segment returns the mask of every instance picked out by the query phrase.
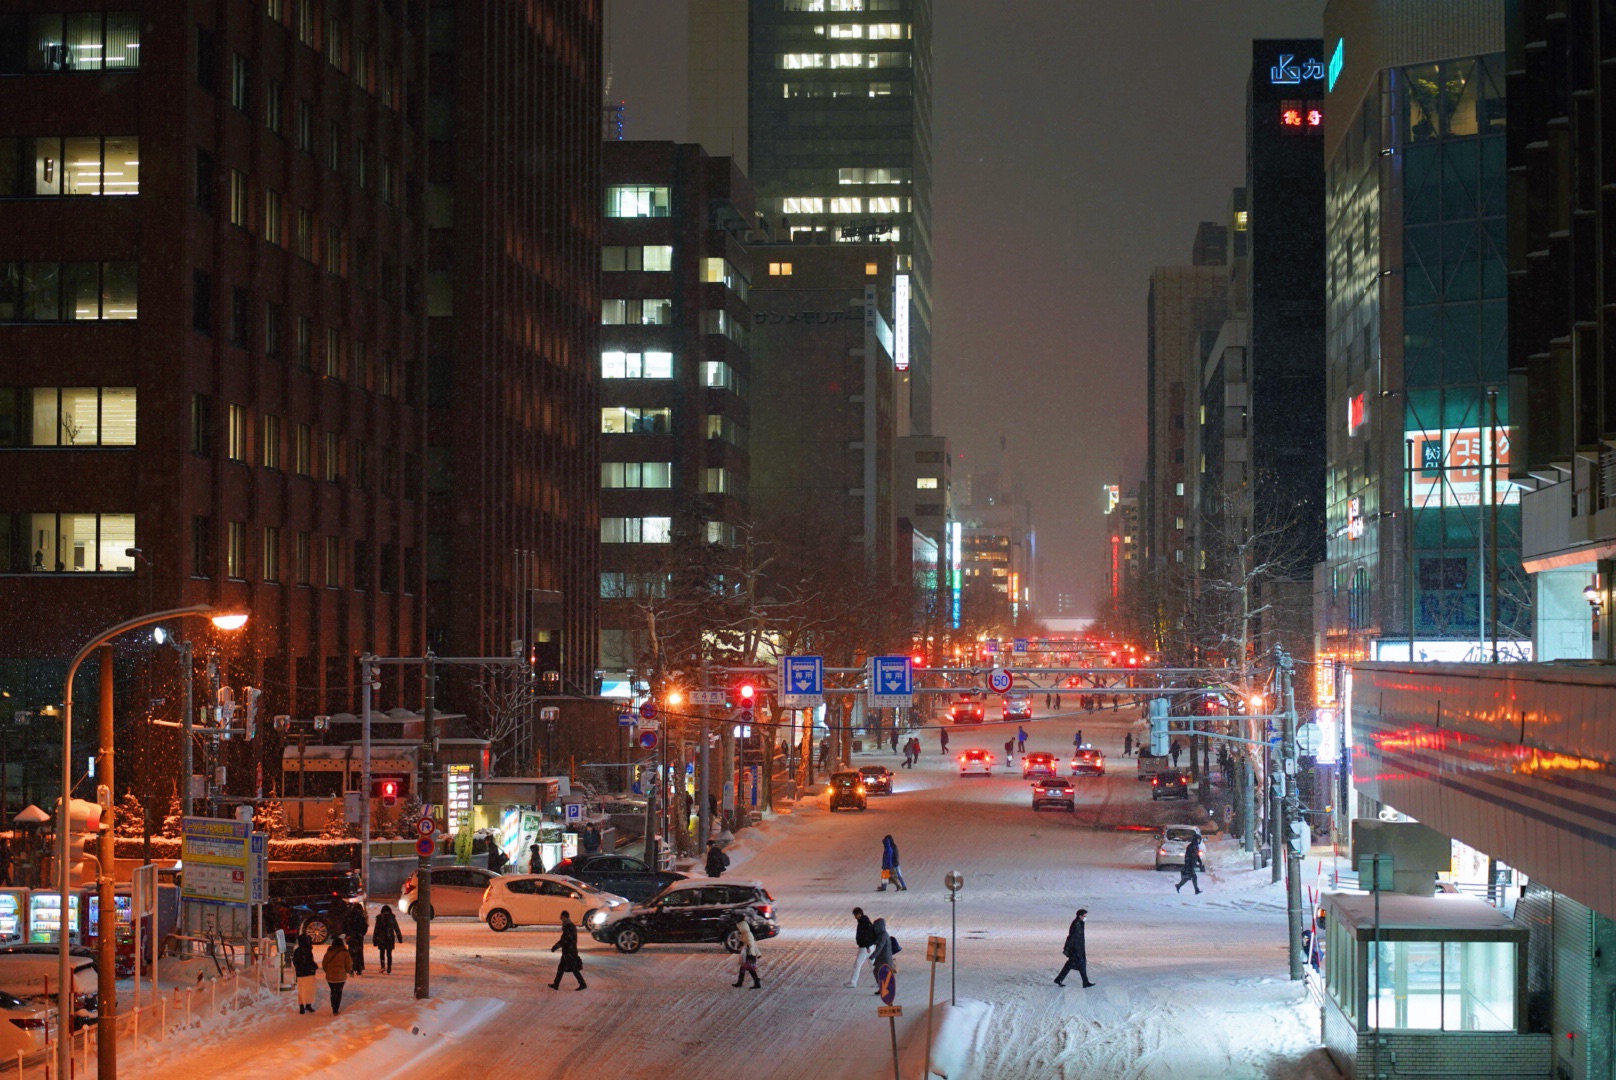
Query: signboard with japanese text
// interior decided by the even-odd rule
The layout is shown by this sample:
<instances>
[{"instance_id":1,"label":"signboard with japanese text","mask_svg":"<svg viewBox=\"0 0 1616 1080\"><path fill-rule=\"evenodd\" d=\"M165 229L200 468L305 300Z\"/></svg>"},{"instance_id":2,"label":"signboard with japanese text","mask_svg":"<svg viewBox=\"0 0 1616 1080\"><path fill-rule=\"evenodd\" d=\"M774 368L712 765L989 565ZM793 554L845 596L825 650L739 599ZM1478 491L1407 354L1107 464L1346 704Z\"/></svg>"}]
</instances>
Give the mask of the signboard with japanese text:
<instances>
[{"instance_id":1,"label":"signboard with japanese text","mask_svg":"<svg viewBox=\"0 0 1616 1080\"><path fill-rule=\"evenodd\" d=\"M448 764L445 769L446 787L446 819L447 831L452 834L458 832L462 822L469 822L472 809L474 780L473 767L468 764Z\"/></svg>"},{"instance_id":2,"label":"signboard with japanese text","mask_svg":"<svg viewBox=\"0 0 1616 1080\"><path fill-rule=\"evenodd\" d=\"M252 822L189 817L182 821L182 882L181 895L183 899L215 903L244 905L264 902L267 871L267 835L252 833Z\"/></svg>"},{"instance_id":3,"label":"signboard with japanese text","mask_svg":"<svg viewBox=\"0 0 1616 1080\"><path fill-rule=\"evenodd\" d=\"M1519 490L1507 483L1510 449L1508 428L1493 428L1490 450L1481 427L1456 429L1406 431L1406 438L1412 443L1413 455L1410 501L1414 509L1434 509L1444 507L1491 505L1495 492L1499 505L1519 503Z\"/></svg>"}]
</instances>

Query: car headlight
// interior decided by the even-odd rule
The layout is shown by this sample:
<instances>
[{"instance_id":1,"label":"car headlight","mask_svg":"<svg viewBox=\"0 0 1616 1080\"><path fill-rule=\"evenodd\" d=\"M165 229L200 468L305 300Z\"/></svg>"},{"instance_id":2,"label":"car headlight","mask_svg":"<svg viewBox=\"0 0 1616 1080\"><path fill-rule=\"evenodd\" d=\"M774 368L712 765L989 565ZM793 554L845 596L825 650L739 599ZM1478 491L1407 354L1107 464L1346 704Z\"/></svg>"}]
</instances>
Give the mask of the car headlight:
<instances>
[{"instance_id":1,"label":"car headlight","mask_svg":"<svg viewBox=\"0 0 1616 1080\"><path fill-rule=\"evenodd\" d=\"M606 920L606 913L598 910L591 913L588 919L588 925L592 928L597 928L604 924Z\"/></svg>"}]
</instances>

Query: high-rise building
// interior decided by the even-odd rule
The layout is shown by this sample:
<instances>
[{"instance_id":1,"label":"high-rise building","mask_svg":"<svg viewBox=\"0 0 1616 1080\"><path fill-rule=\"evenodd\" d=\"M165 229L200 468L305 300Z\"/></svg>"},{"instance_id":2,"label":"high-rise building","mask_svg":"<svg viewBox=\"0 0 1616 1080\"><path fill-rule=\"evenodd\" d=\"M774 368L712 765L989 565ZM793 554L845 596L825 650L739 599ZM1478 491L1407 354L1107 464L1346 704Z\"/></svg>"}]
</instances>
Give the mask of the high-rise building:
<instances>
[{"instance_id":1,"label":"high-rise building","mask_svg":"<svg viewBox=\"0 0 1616 1080\"><path fill-rule=\"evenodd\" d=\"M1615 16L1607 6L1582 2L1552 5L1533 0L1513 5L1507 65L1510 264L1509 286L1511 479L1523 487L1524 568L1531 574L1536 656L1543 660L1585 657L1612 659L1612 587L1616 580L1616 450L1616 275L1608 256L1616 247L1616 215L1608 195L1616 170L1605 149L1616 134L1616 119L1596 105L1616 93ZM1583 592L1592 586L1595 609Z\"/></svg>"},{"instance_id":2,"label":"high-rise building","mask_svg":"<svg viewBox=\"0 0 1616 1080\"><path fill-rule=\"evenodd\" d=\"M1322 653L1342 658L1410 658L1440 659L1490 655L1493 643L1523 645L1530 632L1530 607L1521 570L1519 494L1506 483L1510 418L1506 387L1505 116L1502 3L1495 0L1445 0L1427 10L1358 0L1335 0L1327 12L1324 123L1327 248L1326 558L1316 571L1316 630Z\"/></svg>"},{"instance_id":3,"label":"high-rise building","mask_svg":"<svg viewBox=\"0 0 1616 1080\"><path fill-rule=\"evenodd\" d=\"M898 580L915 583L917 618L943 623L951 605L949 597L952 574L950 535L955 516L952 477L952 458L948 438L940 436L909 436L895 440L894 510L897 516L896 552Z\"/></svg>"},{"instance_id":4,"label":"high-rise building","mask_svg":"<svg viewBox=\"0 0 1616 1080\"><path fill-rule=\"evenodd\" d=\"M888 244L763 244L752 247L754 274L751 289L753 374L750 387L752 504L761 522L797 523L824 545L849 544L861 548L866 566L890 576L896 573L894 492L895 389L893 307L894 250Z\"/></svg>"},{"instance_id":5,"label":"high-rise building","mask_svg":"<svg viewBox=\"0 0 1616 1080\"><path fill-rule=\"evenodd\" d=\"M733 546L750 519L747 385L753 376L750 354L753 209L749 184L729 158L709 157L699 145L662 142L606 142L603 165L607 213L602 239L601 398L599 417L602 548L600 595L603 605L600 665L611 670L639 669L658 665L645 623L645 605L673 594L705 545ZM644 204L651 214L619 212Z\"/></svg>"},{"instance_id":6,"label":"high-rise building","mask_svg":"<svg viewBox=\"0 0 1616 1080\"><path fill-rule=\"evenodd\" d=\"M313 4L138 4L113 12L42 7L0 18L0 349L6 357L0 390L0 628L13 705L34 708L59 702L65 659L97 631L139 614L200 603L246 610L251 619L239 638L220 639L223 684L263 688L262 714L308 715L354 709L359 653L418 654L422 641L425 305L424 138L416 111L425 99L425 8L374 0L320 10ZM174 670L141 635L138 667L119 665L120 694L133 694L132 669L153 697L180 698L158 682ZM173 628L197 638L199 663L207 627L195 619ZM235 791L252 785L246 768L230 775ZM397 668L383 676L394 693L404 678Z\"/></svg>"},{"instance_id":7,"label":"high-rise building","mask_svg":"<svg viewBox=\"0 0 1616 1080\"><path fill-rule=\"evenodd\" d=\"M425 296L428 319L429 507L427 529L428 641L439 654L497 656L526 652L552 693L592 693L599 631L599 374L602 66L599 0L436 0L430 5L428 96L415 103L430 145L430 172L400 192L421 206L430 230ZM606 206L608 217L654 216L659 207L648 197ZM516 761L530 763L531 732L524 729L515 738Z\"/></svg>"},{"instance_id":8,"label":"high-rise building","mask_svg":"<svg viewBox=\"0 0 1616 1080\"><path fill-rule=\"evenodd\" d=\"M690 124L693 139L709 142L709 152L737 156L756 187L759 210L781 238L818 242L893 242L899 251L895 277L899 320L910 327L907 352L896 356L900 434L931 435L931 0L791 0L747 5L736 0L696 0L690 21ZM748 47L744 117L735 115L743 103L738 90L736 46L743 19ZM745 154L734 145L739 131L748 133Z\"/></svg>"},{"instance_id":9,"label":"high-rise building","mask_svg":"<svg viewBox=\"0 0 1616 1080\"><path fill-rule=\"evenodd\" d=\"M998 470L987 470L967 475L967 503L956 512L962 529L958 561L962 582L963 625L968 632L994 631L1003 634L1018 628L1033 612L1037 550L1030 502L1015 481L1008 482Z\"/></svg>"},{"instance_id":10,"label":"high-rise building","mask_svg":"<svg viewBox=\"0 0 1616 1080\"><path fill-rule=\"evenodd\" d=\"M1197 564L1199 456L1202 370L1227 317L1229 288L1229 229L1215 222L1201 222L1193 247L1191 266L1158 266L1151 274L1148 301L1147 380L1147 460L1141 512L1143 533L1142 571L1149 590L1140 592L1154 652L1173 656L1191 647L1192 632L1186 621L1193 604L1193 579Z\"/></svg>"}]
</instances>

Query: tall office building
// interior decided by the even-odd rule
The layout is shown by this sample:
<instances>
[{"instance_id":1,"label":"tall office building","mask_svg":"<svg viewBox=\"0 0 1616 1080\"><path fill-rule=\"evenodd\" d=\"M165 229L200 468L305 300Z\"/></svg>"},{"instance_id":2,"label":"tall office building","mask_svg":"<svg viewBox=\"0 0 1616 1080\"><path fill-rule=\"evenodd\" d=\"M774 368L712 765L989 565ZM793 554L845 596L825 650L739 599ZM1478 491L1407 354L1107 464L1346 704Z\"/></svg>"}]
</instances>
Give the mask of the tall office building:
<instances>
[{"instance_id":1,"label":"tall office building","mask_svg":"<svg viewBox=\"0 0 1616 1080\"><path fill-rule=\"evenodd\" d=\"M673 597L673 605L689 604L688 571L708 565L703 551L735 545L749 522L749 409L752 255L747 246L754 217L750 187L730 158L708 156L699 145L658 142L608 142L604 147L605 219L602 255L601 402L599 416L602 553L600 595L603 605L600 665L609 670L660 668L683 626L661 625L655 646L647 619L658 599Z\"/></svg>"},{"instance_id":2,"label":"tall office building","mask_svg":"<svg viewBox=\"0 0 1616 1080\"><path fill-rule=\"evenodd\" d=\"M428 317L429 509L427 529L428 641L439 654L501 656L527 650L539 672L559 674L546 689L571 694L592 692L599 630L599 374L602 62L599 0L436 0L430 5L429 96L423 103L431 166L419 198L430 229L425 301ZM518 760L530 760L530 732L518 738Z\"/></svg>"},{"instance_id":3,"label":"tall office building","mask_svg":"<svg viewBox=\"0 0 1616 1080\"><path fill-rule=\"evenodd\" d=\"M1496 0L1451 0L1424 6L1337 0L1327 10L1324 142L1327 235L1327 390L1326 559L1316 572L1317 633L1325 658L1410 658L1445 659L1490 655L1494 638L1515 649L1530 632L1530 606L1521 572L1519 498L1504 474L1509 458L1506 344L1504 5Z\"/></svg>"},{"instance_id":4,"label":"tall office building","mask_svg":"<svg viewBox=\"0 0 1616 1080\"><path fill-rule=\"evenodd\" d=\"M698 0L692 5L690 123L693 138L711 142L709 152L735 155L752 179L761 212L779 237L805 242L894 242L899 250L895 288L900 321L909 327L907 351L896 356L900 435L931 435L931 0L774 0L748 5L731 0ZM748 19L745 115L738 117L737 50L740 20ZM737 131L748 133L745 155L734 146Z\"/></svg>"},{"instance_id":5,"label":"tall office building","mask_svg":"<svg viewBox=\"0 0 1616 1080\"><path fill-rule=\"evenodd\" d=\"M423 298L425 235L417 192L426 147L410 112L424 98L425 10L377 0L340 5L145 3L117 12L0 14L0 381L0 631L11 706L25 710L56 706L66 659L94 633L137 614L203 603L249 611L241 636L220 638L223 684L263 688L262 712L304 715L353 709L358 653L416 654L422 646ZM131 670L145 680L137 707L166 696L167 719L177 719L173 660L144 634L123 639L119 716L135 715ZM198 639L198 663L208 639L204 620L187 620L172 629ZM250 768L230 773L235 791L251 785Z\"/></svg>"},{"instance_id":6,"label":"tall office building","mask_svg":"<svg viewBox=\"0 0 1616 1080\"><path fill-rule=\"evenodd\" d=\"M1616 247L1616 212L1610 203L1609 186L1616 183L1616 167L1607 156L1616 121L1600 104L1616 93L1615 15L1608 6L1583 2L1553 5L1534 0L1511 8L1507 79L1510 116L1506 157L1510 173L1510 416L1513 420L1511 478L1528 489L1522 497L1524 567L1531 575L1537 657L1543 660L1585 657L1612 658L1611 592L1616 576L1616 392L1616 275L1608 256ZM1583 592L1592 585L1596 609Z\"/></svg>"}]
</instances>

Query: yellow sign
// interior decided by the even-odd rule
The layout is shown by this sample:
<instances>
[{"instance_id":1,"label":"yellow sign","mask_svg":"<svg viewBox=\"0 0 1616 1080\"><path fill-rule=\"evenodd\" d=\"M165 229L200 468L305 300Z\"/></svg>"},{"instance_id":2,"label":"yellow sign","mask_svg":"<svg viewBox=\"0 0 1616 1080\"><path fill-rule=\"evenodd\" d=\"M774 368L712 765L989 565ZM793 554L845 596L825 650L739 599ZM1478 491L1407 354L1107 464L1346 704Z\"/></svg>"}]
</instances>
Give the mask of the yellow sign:
<instances>
[{"instance_id":1,"label":"yellow sign","mask_svg":"<svg viewBox=\"0 0 1616 1080\"><path fill-rule=\"evenodd\" d=\"M946 939L940 936L929 936L927 940L926 955L925 960L932 962L946 962Z\"/></svg>"},{"instance_id":2,"label":"yellow sign","mask_svg":"<svg viewBox=\"0 0 1616 1080\"><path fill-rule=\"evenodd\" d=\"M878 1017L885 1018L896 1018L902 1016L902 1005L878 1006Z\"/></svg>"}]
</instances>

